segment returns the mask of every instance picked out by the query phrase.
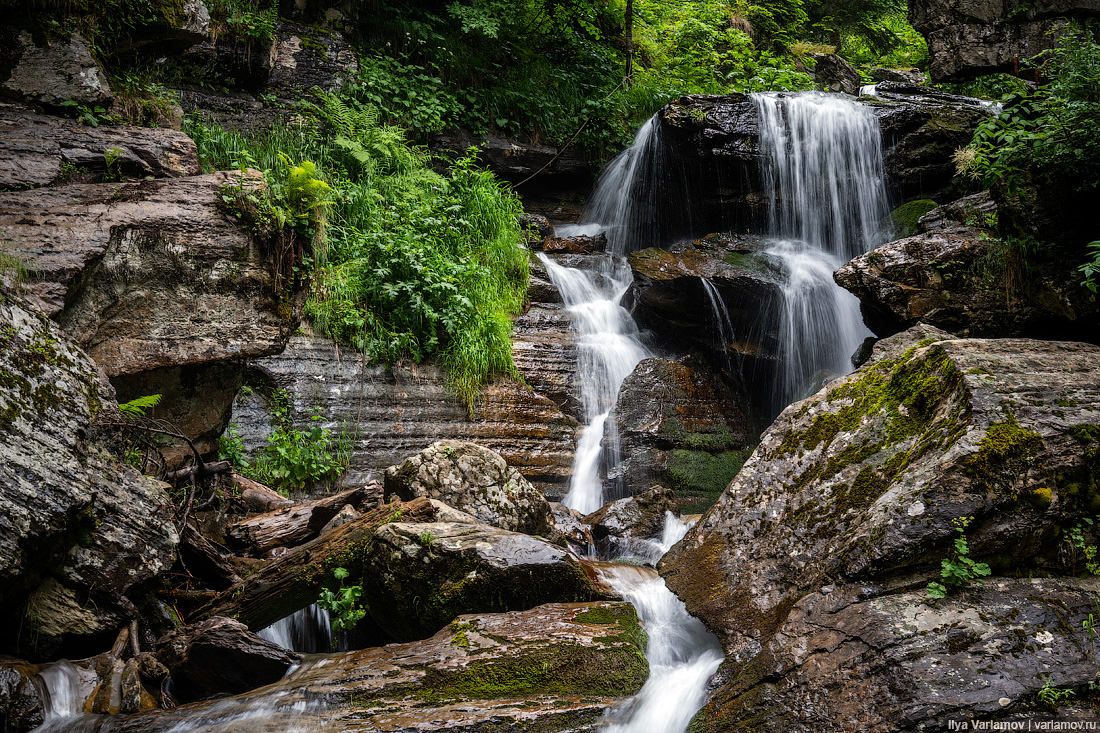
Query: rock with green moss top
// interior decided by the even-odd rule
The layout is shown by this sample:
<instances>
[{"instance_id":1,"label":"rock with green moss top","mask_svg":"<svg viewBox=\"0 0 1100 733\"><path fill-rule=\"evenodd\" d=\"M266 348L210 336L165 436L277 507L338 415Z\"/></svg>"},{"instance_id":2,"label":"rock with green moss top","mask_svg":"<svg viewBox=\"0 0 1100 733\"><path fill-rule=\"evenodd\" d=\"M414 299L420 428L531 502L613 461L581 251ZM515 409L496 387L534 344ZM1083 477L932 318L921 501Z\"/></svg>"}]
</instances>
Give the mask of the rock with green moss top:
<instances>
[{"instance_id":1,"label":"rock with green moss top","mask_svg":"<svg viewBox=\"0 0 1100 733\"><path fill-rule=\"evenodd\" d=\"M1020 340L940 340L903 334L878 342L870 364L783 411L724 495L661 565L670 587L719 635L732 659L742 662L760 652L800 597L826 584L847 581L886 584L904 576L922 584L939 578L941 562L953 548L956 517L975 517L967 532L971 557L1000 569L1071 572L1057 529L1100 510L1097 461L1089 459L1089 445L1076 438L1100 416L1100 347L1085 344ZM1051 490L1049 502L1031 500L1042 488Z\"/></svg>"},{"instance_id":2,"label":"rock with green moss top","mask_svg":"<svg viewBox=\"0 0 1100 733\"><path fill-rule=\"evenodd\" d=\"M1027 724L1027 720L1099 720L1095 711L1079 708L1080 719L1037 702L1037 694L1048 680L1052 687L1077 689L1079 702L1098 672L1090 632L1083 626L1095 612L1096 579L1059 578L1027 579L997 577L930 605L924 590L897 589L865 583L815 589L796 602L773 638L744 666L735 682L724 686L707 702L688 728L693 733L779 731L797 733L851 730L851 721L859 721L860 729L891 731L948 730L948 721L1023 721L1018 730L1040 730Z\"/></svg>"},{"instance_id":3,"label":"rock with green moss top","mask_svg":"<svg viewBox=\"0 0 1100 733\"><path fill-rule=\"evenodd\" d=\"M919 199L907 203L894 209L890 215L894 225L894 236L900 238L914 235L918 230L918 220L938 206L932 199Z\"/></svg>"},{"instance_id":4,"label":"rock with green moss top","mask_svg":"<svg viewBox=\"0 0 1100 733\"><path fill-rule=\"evenodd\" d=\"M393 638L402 641L428 637L461 613L519 611L544 603L586 601L600 597L573 554L545 540L483 524L441 521L427 523L390 522L377 529L361 563L364 604L379 627Z\"/></svg>"},{"instance_id":5,"label":"rock with green moss top","mask_svg":"<svg viewBox=\"0 0 1100 733\"><path fill-rule=\"evenodd\" d=\"M37 657L54 655L61 638L111 635L136 612L126 595L132 588L150 580L174 563L177 540L164 484L140 475L104 452L92 437L95 414L113 402L113 392L94 363L42 313L8 290L0 300L0 466L0 584L0 644Z\"/></svg>"},{"instance_id":6,"label":"rock with green moss top","mask_svg":"<svg viewBox=\"0 0 1100 733\"><path fill-rule=\"evenodd\" d=\"M510 466L498 453L474 443L455 440L441 440L400 464L386 469L384 484L386 501L395 496L406 501L421 496L437 499L448 505L465 512L488 524L508 530L546 536L550 532L552 520L549 502L514 468Z\"/></svg>"},{"instance_id":7,"label":"rock with green moss top","mask_svg":"<svg viewBox=\"0 0 1100 733\"><path fill-rule=\"evenodd\" d=\"M110 726L113 733L156 733L170 723L197 728L217 722L249 730L329 729L349 732L404 733L429 730L441 733L586 733L601 730L605 713L639 691L649 675L643 651L645 639L632 606L619 602L547 604L522 612L460 616L429 639L332 655L304 664L277 683L242 695L192 704L153 715L112 716Z\"/></svg>"}]
</instances>

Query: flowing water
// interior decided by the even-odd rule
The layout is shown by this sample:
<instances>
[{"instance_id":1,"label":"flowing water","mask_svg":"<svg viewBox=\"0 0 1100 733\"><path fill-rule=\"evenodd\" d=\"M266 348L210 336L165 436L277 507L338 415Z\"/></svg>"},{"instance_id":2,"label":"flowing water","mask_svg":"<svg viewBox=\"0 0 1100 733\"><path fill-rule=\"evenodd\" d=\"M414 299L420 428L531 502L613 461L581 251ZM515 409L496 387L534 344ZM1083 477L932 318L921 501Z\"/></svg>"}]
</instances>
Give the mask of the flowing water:
<instances>
[{"instance_id":1,"label":"flowing water","mask_svg":"<svg viewBox=\"0 0 1100 733\"><path fill-rule=\"evenodd\" d=\"M330 613L316 604L312 604L292 614L257 632L260 637L277 644L288 650L306 653L322 653L332 651L334 647Z\"/></svg>"}]
</instances>

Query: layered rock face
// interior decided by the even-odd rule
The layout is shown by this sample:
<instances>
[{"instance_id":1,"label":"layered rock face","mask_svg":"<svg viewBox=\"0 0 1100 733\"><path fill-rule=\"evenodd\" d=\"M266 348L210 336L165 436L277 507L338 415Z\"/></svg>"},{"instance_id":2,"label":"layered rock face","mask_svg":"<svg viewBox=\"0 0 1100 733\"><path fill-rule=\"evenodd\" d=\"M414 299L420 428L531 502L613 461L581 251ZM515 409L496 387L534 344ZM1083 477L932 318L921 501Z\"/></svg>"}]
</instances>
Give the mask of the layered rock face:
<instances>
[{"instance_id":1,"label":"layered rock face","mask_svg":"<svg viewBox=\"0 0 1100 733\"><path fill-rule=\"evenodd\" d=\"M921 234L891 242L853 259L834 273L835 281L859 297L866 324L880 336L889 335L922 322L964 337L1019 337L1076 339L1095 343L1100 340L1100 301L1081 284L1079 271L1038 255L1026 260L1024 253L1014 252L979 227L986 213L996 210L987 194L979 194L930 211L918 221Z\"/></svg>"},{"instance_id":2,"label":"layered rock face","mask_svg":"<svg viewBox=\"0 0 1100 733\"><path fill-rule=\"evenodd\" d=\"M91 437L95 415L113 402L113 392L93 362L50 319L10 292L0 291L0 444L0 529L0 610L7 645L35 656L53 655L62 639L110 636L136 611L125 595L167 568L174 560L177 537L164 484L141 475L106 454Z\"/></svg>"},{"instance_id":3,"label":"layered rock face","mask_svg":"<svg viewBox=\"0 0 1100 733\"><path fill-rule=\"evenodd\" d=\"M940 577L940 562L951 553L960 518L972 518L966 532L971 558L989 561L995 575L1039 574L1072 575L1080 569L1058 538L1060 530L1097 511L1100 437L1095 411L1100 402L1100 346L1021 340L953 340L924 327L879 342L869 364L783 412L722 498L661 564L668 583L722 640L727 656L722 690L697 718L698 730L731 730L750 719L766 730L837 730L842 719L899 730L1012 705L1042 688L1046 661L1031 641L1007 649L999 638L1036 638L1041 648L1063 638L1084 649L1084 589L1095 584L1052 576L1035 596L1028 581L997 578L983 591L957 590L944 605L921 609L921 586ZM1004 673L1012 682L955 684L956 669L980 677L990 672L979 661L993 653L1013 656ZM1077 653L1070 651L1052 684L1078 686L1089 681ZM993 614L959 638L953 619L968 616L988 602ZM1051 609L1064 603L1067 622L1052 623ZM1008 618L997 619L1023 597L1034 598Z\"/></svg>"},{"instance_id":4,"label":"layered rock face","mask_svg":"<svg viewBox=\"0 0 1100 733\"><path fill-rule=\"evenodd\" d=\"M1040 0L1036 2L1023 2L1016 0L915 0L909 4L909 21L927 40L931 61L931 77L934 82L957 81L985 74L1017 71L1019 63L1055 45L1058 31L1065 28L1068 19L1088 19L1100 16L1100 8L1094 3L1077 0Z\"/></svg>"},{"instance_id":5,"label":"layered rock face","mask_svg":"<svg viewBox=\"0 0 1100 733\"><path fill-rule=\"evenodd\" d=\"M262 446L271 430L270 389L283 388L292 396L292 419L301 428L315 412L323 417L323 424L337 432L345 430L354 438L351 465L342 482L349 487L359 485L439 439L450 438L474 441L500 454L526 478L551 496L563 495L571 473L577 421L565 415L552 401L513 381L503 380L484 389L478 399L476 420L469 420L463 405L447 390L444 372L430 365L399 364L392 367L364 364L361 354L341 351L330 339L313 336L294 336L282 354L253 361L246 382L255 391L237 396L232 417L248 450Z\"/></svg>"}]
</instances>

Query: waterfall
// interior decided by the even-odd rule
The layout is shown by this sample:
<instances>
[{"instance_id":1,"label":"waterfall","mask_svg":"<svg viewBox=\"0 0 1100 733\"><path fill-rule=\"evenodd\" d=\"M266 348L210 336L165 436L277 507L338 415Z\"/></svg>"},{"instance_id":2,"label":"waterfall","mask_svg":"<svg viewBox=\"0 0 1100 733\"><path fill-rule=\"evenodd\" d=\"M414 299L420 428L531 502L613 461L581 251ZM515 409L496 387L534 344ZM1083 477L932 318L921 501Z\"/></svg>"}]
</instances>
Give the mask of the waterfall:
<instances>
[{"instance_id":1,"label":"waterfall","mask_svg":"<svg viewBox=\"0 0 1100 733\"><path fill-rule=\"evenodd\" d=\"M67 660L61 660L41 670L36 680L44 713L42 725L34 729L36 733L58 733L79 730L83 711L83 697L81 689L81 677L78 668Z\"/></svg>"},{"instance_id":2,"label":"waterfall","mask_svg":"<svg viewBox=\"0 0 1100 733\"><path fill-rule=\"evenodd\" d=\"M603 487L598 473L605 449L611 461L618 462L617 431L610 430L611 440L604 446L605 427L623 381L640 361L649 355L640 341L637 327L630 315L619 303L632 282L631 269L622 259L609 257L602 260L598 269L594 271L563 267L547 256L539 254L549 276L558 289L571 316L577 340L578 370L585 426L578 441L569 491L562 503L585 514L598 510L604 501Z\"/></svg>"},{"instance_id":3,"label":"waterfall","mask_svg":"<svg viewBox=\"0 0 1100 733\"><path fill-rule=\"evenodd\" d=\"M844 262L888 240L888 209L879 125L869 108L845 98L817 93L782 95L772 93L751 95L760 117L760 147L768 162L764 168L764 184L770 193L769 230L777 238L764 253L786 272L777 317L781 327L780 366L771 394L774 411L817 390L826 378L852 370L850 356L870 333L861 320L858 299L832 282L832 272Z\"/></svg>"},{"instance_id":4,"label":"waterfall","mask_svg":"<svg viewBox=\"0 0 1100 733\"><path fill-rule=\"evenodd\" d=\"M727 307L718 290L710 280L704 277L701 281L713 316L717 338L717 345L724 358L727 371L731 376L735 374L733 361L730 356L732 349L730 348L735 338L731 321ZM741 375L741 365L739 359L736 373Z\"/></svg>"},{"instance_id":5,"label":"waterfall","mask_svg":"<svg viewBox=\"0 0 1100 733\"><path fill-rule=\"evenodd\" d=\"M325 653L333 650L333 636L330 613L316 604L311 605L277 621L273 624L257 632L260 637L277 644L288 650L309 653Z\"/></svg>"}]
</instances>

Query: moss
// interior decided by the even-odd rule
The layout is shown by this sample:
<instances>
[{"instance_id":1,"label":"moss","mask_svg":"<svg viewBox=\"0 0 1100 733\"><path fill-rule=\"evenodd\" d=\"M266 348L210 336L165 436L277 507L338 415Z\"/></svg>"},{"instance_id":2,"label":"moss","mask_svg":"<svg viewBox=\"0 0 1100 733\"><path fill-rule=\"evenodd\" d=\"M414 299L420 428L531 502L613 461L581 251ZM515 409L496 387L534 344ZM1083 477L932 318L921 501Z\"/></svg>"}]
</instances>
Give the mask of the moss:
<instances>
[{"instance_id":1,"label":"moss","mask_svg":"<svg viewBox=\"0 0 1100 733\"><path fill-rule=\"evenodd\" d=\"M681 498L689 501L690 507L681 505L681 512L694 513L687 509L705 509L712 505L741 469L749 451L745 450L726 451L715 454L706 451L677 449L672 451L665 481Z\"/></svg>"},{"instance_id":2,"label":"moss","mask_svg":"<svg viewBox=\"0 0 1100 733\"><path fill-rule=\"evenodd\" d=\"M606 625L616 625L620 631L600 639L611 641L628 641L641 649L645 649L648 642L648 637L642 627L636 611L633 606L627 603L620 603L595 606L577 615L574 619L580 623Z\"/></svg>"},{"instance_id":3,"label":"moss","mask_svg":"<svg viewBox=\"0 0 1100 733\"><path fill-rule=\"evenodd\" d=\"M1007 420L990 424L979 444L977 452L967 458L963 468L979 488L1004 489L1012 484L1027 467L1036 454L1045 446L1039 433L1022 428L1018 423L1014 414L1009 413Z\"/></svg>"},{"instance_id":4,"label":"moss","mask_svg":"<svg viewBox=\"0 0 1100 733\"><path fill-rule=\"evenodd\" d=\"M936 203L929 199L919 199L902 205L893 210L890 215L895 225L895 238L903 238L916 234L918 230L918 219L925 214L937 207Z\"/></svg>"}]
</instances>

